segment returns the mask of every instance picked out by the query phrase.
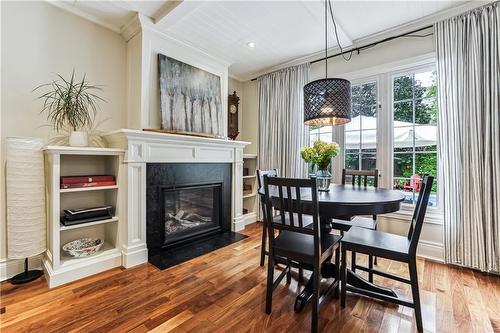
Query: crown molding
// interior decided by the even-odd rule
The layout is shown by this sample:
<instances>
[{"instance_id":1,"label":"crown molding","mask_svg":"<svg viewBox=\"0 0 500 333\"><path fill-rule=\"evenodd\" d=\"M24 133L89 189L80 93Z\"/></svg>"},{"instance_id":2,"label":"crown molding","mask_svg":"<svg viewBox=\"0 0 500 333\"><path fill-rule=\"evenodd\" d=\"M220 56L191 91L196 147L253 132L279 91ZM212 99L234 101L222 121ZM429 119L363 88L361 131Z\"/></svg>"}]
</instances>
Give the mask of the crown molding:
<instances>
[{"instance_id":1,"label":"crown molding","mask_svg":"<svg viewBox=\"0 0 500 333\"><path fill-rule=\"evenodd\" d=\"M105 21L95 16L85 12L79 9L74 6L75 2L74 1L68 2L69 1L48 0L44 0L48 3L56 7L64 10L94 23L110 30L117 33L121 32L120 28Z\"/></svg>"},{"instance_id":2,"label":"crown molding","mask_svg":"<svg viewBox=\"0 0 500 333\"><path fill-rule=\"evenodd\" d=\"M127 42L140 32L141 32L142 21L144 18L143 14L137 13L120 29L120 34L125 40Z\"/></svg>"}]
</instances>

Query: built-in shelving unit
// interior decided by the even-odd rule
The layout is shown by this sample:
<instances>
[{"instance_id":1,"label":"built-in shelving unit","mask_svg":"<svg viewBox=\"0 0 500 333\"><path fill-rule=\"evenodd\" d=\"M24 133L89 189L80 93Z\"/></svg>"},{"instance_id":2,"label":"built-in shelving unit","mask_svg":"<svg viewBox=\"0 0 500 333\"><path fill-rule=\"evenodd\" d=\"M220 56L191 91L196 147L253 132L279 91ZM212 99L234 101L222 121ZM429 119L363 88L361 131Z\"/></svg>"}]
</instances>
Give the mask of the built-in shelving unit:
<instances>
[{"instance_id":1,"label":"built-in shelving unit","mask_svg":"<svg viewBox=\"0 0 500 333\"><path fill-rule=\"evenodd\" d=\"M245 224L249 224L255 222L257 219L258 197L257 193L258 189L258 184L256 175L257 165L257 154L243 154L243 167L244 169L243 184L250 185L252 190L243 192L243 204ZM247 173L244 173L246 169Z\"/></svg>"},{"instance_id":2,"label":"built-in shelving unit","mask_svg":"<svg viewBox=\"0 0 500 333\"><path fill-rule=\"evenodd\" d=\"M63 284L122 265L122 255L119 247L120 241L120 219L118 206L120 195L120 176L123 160L124 150L111 148L71 147L49 146L44 149L47 193L48 228L47 239L48 248L43 261L47 280L51 288ZM107 205L114 207L114 216L108 219L69 226L65 226L59 221L64 209L73 209L93 207ZM99 175L115 175L116 185L108 186L60 189L60 176ZM75 258L68 255L62 250L62 246L71 241L87 237L101 238L103 245L95 255L82 258Z\"/></svg>"}]
</instances>

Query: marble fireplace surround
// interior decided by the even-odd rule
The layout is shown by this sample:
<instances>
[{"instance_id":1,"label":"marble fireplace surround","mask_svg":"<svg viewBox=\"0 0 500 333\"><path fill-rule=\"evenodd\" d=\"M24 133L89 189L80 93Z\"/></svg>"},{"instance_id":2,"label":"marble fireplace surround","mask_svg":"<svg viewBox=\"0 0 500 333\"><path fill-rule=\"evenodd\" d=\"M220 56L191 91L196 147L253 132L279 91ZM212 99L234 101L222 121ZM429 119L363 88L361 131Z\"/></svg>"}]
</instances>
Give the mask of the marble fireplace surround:
<instances>
[{"instance_id":1,"label":"marble fireplace surround","mask_svg":"<svg viewBox=\"0 0 500 333\"><path fill-rule=\"evenodd\" d=\"M120 188L119 210L121 219L119 236L121 244L122 264L125 268L148 262L148 250L146 244L146 163L232 163L231 209L232 231L243 230L245 221L242 217L243 195L243 149L249 142L227 140L171 134L167 134L128 129L120 129L103 135L110 146L116 148L121 148L126 150L124 161L119 176L122 184L126 184L125 188Z\"/></svg>"}]
</instances>

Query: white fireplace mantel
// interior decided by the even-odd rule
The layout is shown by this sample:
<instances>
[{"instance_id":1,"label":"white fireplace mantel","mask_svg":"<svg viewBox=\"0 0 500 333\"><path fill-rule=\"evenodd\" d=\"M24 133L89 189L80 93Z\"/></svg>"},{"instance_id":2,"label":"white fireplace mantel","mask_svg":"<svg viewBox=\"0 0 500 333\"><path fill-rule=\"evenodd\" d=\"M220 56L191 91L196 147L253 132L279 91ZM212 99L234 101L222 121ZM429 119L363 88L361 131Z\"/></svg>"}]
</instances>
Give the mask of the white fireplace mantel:
<instances>
[{"instance_id":1,"label":"white fireplace mantel","mask_svg":"<svg viewBox=\"0 0 500 333\"><path fill-rule=\"evenodd\" d=\"M126 165L122 174L119 175L122 184L127 184L120 197L123 198L119 205L120 213L124 218L120 232L120 238L122 246L122 263L124 267L131 267L148 261L148 255L146 241L146 163L232 163L232 231L238 231L244 228L244 219L242 218L243 190L242 178L243 174L243 148L250 143L248 142L209 138L125 129L120 129L103 135L110 147L126 149L124 161Z\"/></svg>"}]
</instances>

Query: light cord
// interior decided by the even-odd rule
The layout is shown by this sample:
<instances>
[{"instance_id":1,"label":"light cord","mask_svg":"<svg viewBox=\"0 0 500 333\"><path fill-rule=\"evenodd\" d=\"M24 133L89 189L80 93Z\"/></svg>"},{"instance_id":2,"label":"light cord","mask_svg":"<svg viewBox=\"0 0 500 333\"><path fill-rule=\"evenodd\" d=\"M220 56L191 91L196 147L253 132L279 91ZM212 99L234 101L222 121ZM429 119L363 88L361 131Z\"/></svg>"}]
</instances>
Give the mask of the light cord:
<instances>
[{"instance_id":1,"label":"light cord","mask_svg":"<svg viewBox=\"0 0 500 333\"><path fill-rule=\"evenodd\" d=\"M353 52L351 50L348 58L347 59L344 55L344 51L340 43L338 35L336 23L334 18L333 13L331 2L330 0L325 0L328 2L330 14L331 18L333 23L336 40L341 52L342 57L345 61L349 61L352 57Z\"/></svg>"}]
</instances>

